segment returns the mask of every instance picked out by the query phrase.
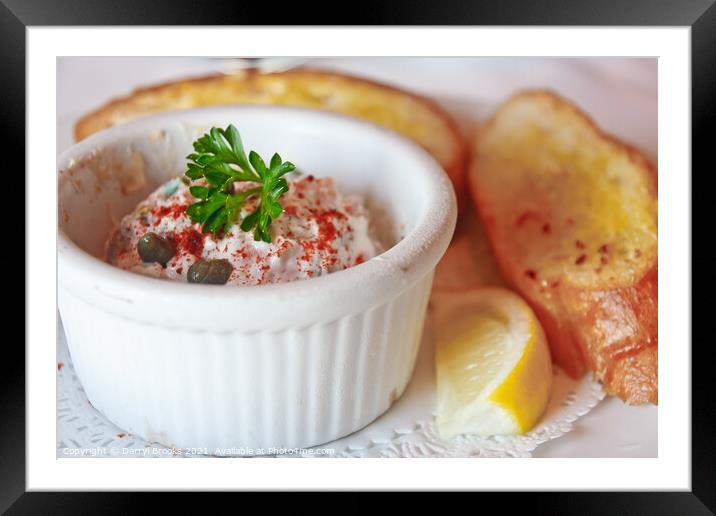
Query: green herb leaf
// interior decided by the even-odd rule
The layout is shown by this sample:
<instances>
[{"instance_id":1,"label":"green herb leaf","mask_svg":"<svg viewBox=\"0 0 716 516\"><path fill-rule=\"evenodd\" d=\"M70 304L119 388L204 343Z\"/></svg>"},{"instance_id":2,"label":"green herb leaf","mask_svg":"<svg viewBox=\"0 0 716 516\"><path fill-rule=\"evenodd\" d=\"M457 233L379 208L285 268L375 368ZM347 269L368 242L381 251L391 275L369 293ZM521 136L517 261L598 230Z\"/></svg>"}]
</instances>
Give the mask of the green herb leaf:
<instances>
[{"instance_id":1,"label":"green herb leaf","mask_svg":"<svg viewBox=\"0 0 716 516\"><path fill-rule=\"evenodd\" d=\"M283 162L278 168L278 170L275 177L279 177L284 175L292 171L296 168L294 164L290 162Z\"/></svg>"},{"instance_id":2,"label":"green herb leaf","mask_svg":"<svg viewBox=\"0 0 716 516\"><path fill-rule=\"evenodd\" d=\"M258 219L259 214L258 209L244 218L240 226L243 231L247 232L255 227Z\"/></svg>"},{"instance_id":3,"label":"green herb leaf","mask_svg":"<svg viewBox=\"0 0 716 516\"><path fill-rule=\"evenodd\" d=\"M270 194L271 198L275 200L282 195L289 189L287 181L283 178L279 178L275 183L275 185Z\"/></svg>"},{"instance_id":4,"label":"green herb leaf","mask_svg":"<svg viewBox=\"0 0 716 516\"><path fill-rule=\"evenodd\" d=\"M189 179L193 180L200 179L203 175L203 171L201 167L193 163L188 164L188 169L185 174Z\"/></svg>"},{"instance_id":5,"label":"green herb leaf","mask_svg":"<svg viewBox=\"0 0 716 516\"><path fill-rule=\"evenodd\" d=\"M282 161L280 155L276 152L272 157L270 164L270 169L273 171L277 169L281 165Z\"/></svg>"},{"instance_id":6,"label":"green herb leaf","mask_svg":"<svg viewBox=\"0 0 716 516\"><path fill-rule=\"evenodd\" d=\"M199 222L203 219L204 207L206 204L205 200L204 202L199 202L192 204L187 207L186 212L192 220Z\"/></svg>"},{"instance_id":7,"label":"green herb leaf","mask_svg":"<svg viewBox=\"0 0 716 516\"><path fill-rule=\"evenodd\" d=\"M261 178L265 179L267 175L267 169L265 164L263 160L255 151L251 151L249 155L249 160L251 164L261 177Z\"/></svg>"},{"instance_id":8,"label":"green herb leaf","mask_svg":"<svg viewBox=\"0 0 716 516\"><path fill-rule=\"evenodd\" d=\"M272 202L274 203L271 203L268 209L269 214L272 219L274 219L278 217L283 211L283 207L278 203L276 202Z\"/></svg>"},{"instance_id":9,"label":"green herb leaf","mask_svg":"<svg viewBox=\"0 0 716 516\"><path fill-rule=\"evenodd\" d=\"M242 220L240 227L245 232L254 230L254 240L271 242L269 226L284 210L278 200L289 188L288 183L282 176L296 169L292 163L283 161L278 153L273 155L268 167L258 153L251 151L247 157L238 131L232 124L225 129L213 127L206 133L193 142L194 152L187 156L188 163L185 175L188 181L204 180L210 186L196 185L190 187L190 194L201 200L187 207L186 212L193 221L201 223L203 231L216 233L220 230L227 232L237 220L244 202L250 197L259 196L259 201L256 209ZM256 187L234 193L235 182L250 182L257 183Z\"/></svg>"},{"instance_id":10,"label":"green herb leaf","mask_svg":"<svg viewBox=\"0 0 716 516\"><path fill-rule=\"evenodd\" d=\"M207 187L201 186L191 186L189 189L191 194L195 197L202 199L207 199L209 196L209 190Z\"/></svg>"}]
</instances>

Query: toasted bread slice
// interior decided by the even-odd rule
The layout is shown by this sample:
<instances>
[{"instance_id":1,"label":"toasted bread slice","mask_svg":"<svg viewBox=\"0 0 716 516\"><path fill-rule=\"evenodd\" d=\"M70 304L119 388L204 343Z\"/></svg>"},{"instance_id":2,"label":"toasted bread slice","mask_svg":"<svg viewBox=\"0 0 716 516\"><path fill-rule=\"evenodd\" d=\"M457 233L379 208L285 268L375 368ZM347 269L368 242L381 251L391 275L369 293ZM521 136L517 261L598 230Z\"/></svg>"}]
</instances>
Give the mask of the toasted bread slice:
<instances>
[{"instance_id":1,"label":"toasted bread slice","mask_svg":"<svg viewBox=\"0 0 716 516\"><path fill-rule=\"evenodd\" d=\"M631 404L657 401L657 170L635 150L602 133L591 119L564 99L546 91L532 91L519 94L503 104L477 134L474 159L469 174L470 188L505 279L531 303L546 330L555 362L576 378L588 369L594 372L608 393L615 394Z\"/></svg>"},{"instance_id":2,"label":"toasted bread slice","mask_svg":"<svg viewBox=\"0 0 716 516\"><path fill-rule=\"evenodd\" d=\"M80 119L75 126L75 139L79 141L99 130L136 118L165 111L219 104L279 104L321 109L354 116L373 122L407 136L430 152L443 167L453 181L458 196L464 190L464 177L467 164L465 141L455 123L445 111L432 101L387 85L355 77L319 70L298 70L266 74L250 70L231 75L217 75L176 81L137 90L129 96L112 101Z\"/></svg>"},{"instance_id":3,"label":"toasted bread slice","mask_svg":"<svg viewBox=\"0 0 716 516\"><path fill-rule=\"evenodd\" d=\"M479 217L471 206L466 206L460 217L455 233L447 250L436 267L433 282L433 292L456 292L486 287L504 287L505 283L502 277L492 251L485 231Z\"/></svg>"}]
</instances>

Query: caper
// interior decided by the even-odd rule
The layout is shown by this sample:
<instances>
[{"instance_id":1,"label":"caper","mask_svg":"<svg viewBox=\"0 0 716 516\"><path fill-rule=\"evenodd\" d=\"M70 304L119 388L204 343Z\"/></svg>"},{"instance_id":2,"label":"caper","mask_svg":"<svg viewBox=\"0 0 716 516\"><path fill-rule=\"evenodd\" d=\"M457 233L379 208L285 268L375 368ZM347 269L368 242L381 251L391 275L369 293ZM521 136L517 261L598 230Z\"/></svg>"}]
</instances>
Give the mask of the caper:
<instances>
[{"instance_id":1,"label":"caper","mask_svg":"<svg viewBox=\"0 0 716 516\"><path fill-rule=\"evenodd\" d=\"M146 232L139 240L137 244L137 251L143 262L153 262L160 263L163 267L174 256L175 252L174 245L166 239L152 232Z\"/></svg>"},{"instance_id":2,"label":"caper","mask_svg":"<svg viewBox=\"0 0 716 516\"><path fill-rule=\"evenodd\" d=\"M194 263L188 270L187 279L189 283L216 284L226 284L233 270L232 265L225 259L216 259L214 260L200 260Z\"/></svg>"}]
</instances>

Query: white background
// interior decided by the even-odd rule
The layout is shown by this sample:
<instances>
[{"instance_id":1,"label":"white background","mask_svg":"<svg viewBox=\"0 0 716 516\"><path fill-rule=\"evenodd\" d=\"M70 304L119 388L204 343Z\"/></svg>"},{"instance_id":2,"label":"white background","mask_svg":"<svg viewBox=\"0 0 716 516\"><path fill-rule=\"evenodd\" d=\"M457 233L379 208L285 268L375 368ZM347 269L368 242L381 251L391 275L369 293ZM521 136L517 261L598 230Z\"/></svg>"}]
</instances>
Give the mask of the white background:
<instances>
[{"instance_id":1,"label":"white background","mask_svg":"<svg viewBox=\"0 0 716 516\"><path fill-rule=\"evenodd\" d=\"M349 55L388 53L392 55L597 55L660 56L657 73L644 61L638 74L616 62L602 64L602 73L583 78L569 95L591 113L603 127L632 142L655 158L655 134L637 129L643 120L654 122L653 103L641 104L637 97L611 97L612 110L602 112L589 101L589 91L599 87L599 81L614 85L630 83L633 89L653 89L653 73L659 74L659 137L670 145L659 147L661 270L669 269L669 276L659 275L661 295L659 328L662 339L660 378L659 459L624 459L525 461L521 460L453 461L432 460L425 467L412 461L310 461L310 466L298 466L296 461L250 461L241 474L233 464L246 461L212 461L212 465L143 464L117 465L117 460L68 461L54 459L54 443L50 429L54 427L54 357L52 337L53 324L43 326L39 318L55 315L54 299L41 299L42 285L55 285L55 270L35 275L29 282L29 298L37 324L29 323L28 487L72 486L95 487L107 486L227 488L237 486L313 486L527 488L689 488L689 376L689 180L690 168L689 29L518 29L414 29L314 30L306 31L274 29L272 33L227 29L156 30L152 29L29 29L29 107L28 186L40 203L42 169L52 168L51 157L41 154L32 138L70 121L73 116L106 100L107 95L124 94L136 83L130 78L101 74L72 83L61 76L56 87L60 106L51 99L57 55L84 55L90 50L97 55L166 55L211 54L218 48L232 48L242 55L323 55L328 39L333 53ZM510 93L500 89L495 68L475 66L470 72L442 70L419 73L409 66L399 69L393 61L373 69L373 76L443 98L447 107L464 106L464 100L477 99L475 115L483 116L491 104ZM610 414L619 422L609 435L571 435L575 447L583 436L597 456L604 456L616 437L625 451L641 439L634 430L655 416L655 409L621 411L619 405L605 403L582 421L585 428ZM517 86L555 85L548 67L541 77L534 69L522 72L503 64L503 76L512 74ZM142 76L148 81L175 76L176 71L159 67ZM30 242L30 263L49 252ZM554 446L565 445L559 441L545 446L544 454L558 454ZM84 93L66 102L68 90L75 88ZM640 115L624 118L622 109L636 110ZM573 455L575 448L564 448L558 455ZM207 65L194 60L185 70ZM366 61L361 61L353 71L365 71ZM51 203L54 194L49 190L45 199ZM348 70L347 60L337 65ZM437 83L451 85L443 90ZM42 376L52 370L53 378ZM65 145L58 134L59 147ZM43 222L51 230L57 226Z\"/></svg>"}]
</instances>

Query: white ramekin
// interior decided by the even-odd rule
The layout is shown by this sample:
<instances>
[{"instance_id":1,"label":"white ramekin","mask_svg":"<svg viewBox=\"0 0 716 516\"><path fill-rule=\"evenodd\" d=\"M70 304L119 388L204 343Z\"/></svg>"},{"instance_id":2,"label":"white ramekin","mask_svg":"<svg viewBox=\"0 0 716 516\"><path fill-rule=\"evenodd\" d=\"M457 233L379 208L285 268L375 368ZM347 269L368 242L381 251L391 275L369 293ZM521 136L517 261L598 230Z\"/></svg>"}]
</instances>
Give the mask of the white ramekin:
<instances>
[{"instance_id":1,"label":"white ramekin","mask_svg":"<svg viewBox=\"0 0 716 516\"><path fill-rule=\"evenodd\" d=\"M419 344L434 268L450 241L456 220L456 203L451 183L437 163L420 147L380 127L348 117L305 109L269 106L233 106L181 111L145 118L105 130L77 144L58 158L59 233L58 238L59 308L73 362L90 402L110 420L129 432L163 445L204 449L211 454L222 454L227 450L307 447L324 443L356 431L383 413L403 392L411 376ZM365 195L379 228L393 246L379 256L341 272L285 284L240 287L196 285L150 278L120 270L102 261L103 245L112 226L158 185L182 172L193 140L212 125L225 126L231 122L240 129L246 147L269 157L275 150L306 173L334 177L340 191Z\"/></svg>"}]
</instances>

